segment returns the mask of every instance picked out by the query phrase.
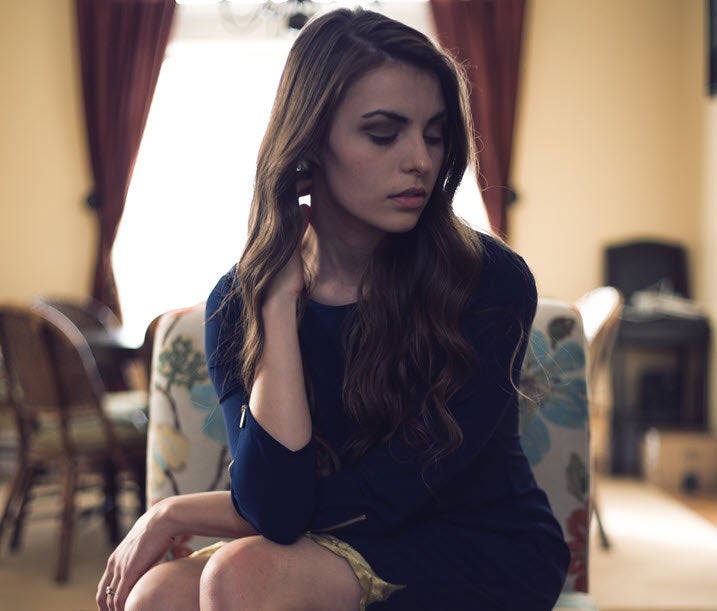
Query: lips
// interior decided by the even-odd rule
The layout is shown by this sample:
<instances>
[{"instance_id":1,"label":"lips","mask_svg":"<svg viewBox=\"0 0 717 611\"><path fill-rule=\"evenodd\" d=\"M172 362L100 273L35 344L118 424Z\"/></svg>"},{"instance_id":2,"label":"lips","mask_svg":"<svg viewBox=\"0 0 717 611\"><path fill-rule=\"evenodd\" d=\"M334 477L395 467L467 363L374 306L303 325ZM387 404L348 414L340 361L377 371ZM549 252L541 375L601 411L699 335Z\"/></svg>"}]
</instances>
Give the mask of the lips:
<instances>
[{"instance_id":1,"label":"lips","mask_svg":"<svg viewBox=\"0 0 717 611\"><path fill-rule=\"evenodd\" d=\"M425 189L419 188L411 188L396 194L395 194L390 197L425 197L426 193Z\"/></svg>"},{"instance_id":2,"label":"lips","mask_svg":"<svg viewBox=\"0 0 717 611\"><path fill-rule=\"evenodd\" d=\"M400 207L407 209L414 209L423 207L426 201L426 197L427 193L425 189L419 188L410 188L396 194L391 195L389 198L398 203Z\"/></svg>"}]
</instances>

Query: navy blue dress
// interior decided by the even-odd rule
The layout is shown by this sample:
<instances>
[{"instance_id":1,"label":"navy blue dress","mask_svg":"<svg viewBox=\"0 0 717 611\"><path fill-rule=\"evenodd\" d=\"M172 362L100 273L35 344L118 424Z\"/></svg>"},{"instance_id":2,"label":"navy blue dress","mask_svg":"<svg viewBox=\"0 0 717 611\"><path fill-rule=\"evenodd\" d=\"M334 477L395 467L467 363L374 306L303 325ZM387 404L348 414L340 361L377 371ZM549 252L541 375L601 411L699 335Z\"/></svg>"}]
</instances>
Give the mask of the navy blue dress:
<instances>
[{"instance_id":1,"label":"navy blue dress","mask_svg":"<svg viewBox=\"0 0 717 611\"><path fill-rule=\"evenodd\" d=\"M238 512L264 536L280 543L290 544L307 531L329 533L354 547L384 581L407 586L383 601L369 606L370 610L451 611L487 610L532 611L551 609L561 590L569 562L569 551L543 491L537 485L520 443L517 382L537 301L534 279L522 258L493 238L483 235L484 257L479 280L463 316L462 327L481 359L471 380L450 399L449 406L465 437L459 449L427 471L397 435L390 443L371 448L360 460L324 477L315 471L316 440L293 452L275 440L252 418L247 391L236 376L233 358L222 347L237 332L241 306L237 298L220 308L232 284L232 272L221 279L207 301L206 346L210 376L220 398L233 462L230 468L232 500ZM311 379L316 409L314 423L340 456L349 427L341 406L344 357L341 339L344 322L354 306L329 306L310 301L300 323L299 331L305 370Z\"/></svg>"}]
</instances>

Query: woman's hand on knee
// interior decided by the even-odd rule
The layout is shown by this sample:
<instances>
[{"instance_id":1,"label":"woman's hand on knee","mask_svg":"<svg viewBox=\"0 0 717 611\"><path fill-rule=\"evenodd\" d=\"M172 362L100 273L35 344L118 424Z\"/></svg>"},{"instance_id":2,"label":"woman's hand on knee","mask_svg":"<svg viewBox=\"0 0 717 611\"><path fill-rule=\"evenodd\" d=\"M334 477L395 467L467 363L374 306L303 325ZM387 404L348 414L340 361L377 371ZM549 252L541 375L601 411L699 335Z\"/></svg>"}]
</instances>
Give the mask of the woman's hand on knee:
<instances>
[{"instance_id":1,"label":"woman's hand on knee","mask_svg":"<svg viewBox=\"0 0 717 611\"><path fill-rule=\"evenodd\" d=\"M160 502L138 519L125 537L109 557L106 568L98 585L96 601L100 611L123 611L128 595L141 576L165 556L172 542L172 534L165 525L165 502Z\"/></svg>"}]
</instances>

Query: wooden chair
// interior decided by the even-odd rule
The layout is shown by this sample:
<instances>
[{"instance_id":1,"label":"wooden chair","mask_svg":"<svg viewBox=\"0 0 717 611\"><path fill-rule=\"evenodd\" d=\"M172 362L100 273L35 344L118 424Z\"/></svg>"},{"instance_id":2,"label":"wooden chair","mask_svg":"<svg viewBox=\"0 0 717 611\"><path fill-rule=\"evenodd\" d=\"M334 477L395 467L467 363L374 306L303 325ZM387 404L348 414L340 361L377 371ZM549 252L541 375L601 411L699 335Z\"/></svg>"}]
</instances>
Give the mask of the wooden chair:
<instances>
[{"instance_id":1,"label":"wooden chair","mask_svg":"<svg viewBox=\"0 0 717 611\"><path fill-rule=\"evenodd\" d=\"M35 303L46 304L64 315L72 322L89 342L90 336L110 338L121 330L122 324L116 315L104 304L92 298L80 299L61 298L49 296L42 296L35 299ZM108 391L113 392L128 390L132 388L127 364L113 354L95 354L94 357L105 387Z\"/></svg>"},{"instance_id":2,"label":"wooden chair","mask_svg":"<svg viewBox=\"0 0 717 611\"><path fill-rule=\"evenodd\" d=\"M98 370L86 341L75 325L55 309L44 304L36 303L30 305L0 305L0 365L7 385L0 401L14 416L19 438L18 463L0 523L0 543L6 531L11 533L10 547L15 551L19 548L25 516L30 513L31 501L37 488L61 494L60 528L54 576L57 582L67 581L74 524L77 516L75 497L77 491L91 485L100 485L103 490L104 511L110 539L116 543L119 539L118 516L116 498L119 485L130 473L142 499L145 484L146 424L134 418L139 411L116 397L106 393ZM130 402L139 400L136 393L129 393Z\"/></svg>"},{"instance_id":3,"label":"wooden chair","mask_svg":"<svg viewBox=\"0 0 717 611\"><path fill-rule=\"evenodd\" d=\"M100 330L115 331L121 328L121 322L114 313L106 305L91 298L82 300L43 296L36 299L37 302L47 304L59 311L75 324L81 332L89 330Z\"/></svg>"},{"instance_id":4,"label":"wooden chair","mask_svg":"<svg viewBox=\"0 0 717 611\"><path fill-rule=\"evenodd\" d=\"M606 382L610 372L611 353L614 347L623 307L623 297L619 290L610 286L603 286L590 291L579 298L575 304L582 318L587 348L587 365L588 397L591 422L592 440L591 460L594 466L604 466L608 435L607 425L610 421L608 409L598 398L597 385L598 381ZM602 547L608 549L610 545L609 539L603 526L595 491L593 491L593 514L597 522Z\"/></svg>"}]
</instances>

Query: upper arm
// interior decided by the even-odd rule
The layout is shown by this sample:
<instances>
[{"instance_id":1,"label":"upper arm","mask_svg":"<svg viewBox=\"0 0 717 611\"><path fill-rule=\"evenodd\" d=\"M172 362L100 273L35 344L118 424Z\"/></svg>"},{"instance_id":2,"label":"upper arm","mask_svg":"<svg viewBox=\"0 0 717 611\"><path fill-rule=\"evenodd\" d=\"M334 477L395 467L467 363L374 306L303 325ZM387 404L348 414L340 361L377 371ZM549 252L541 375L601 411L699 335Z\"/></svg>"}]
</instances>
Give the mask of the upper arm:
<instances>
[{"instance_id":1,"label":"upper arm","mask_svg":"<svg viewBox=\"0 0 717 611\"><path fill-rule=\"evenodd\" d=\"M231 286L231 275L227 274L217 285L207 300L205 327L205 344L209 374L219 398L224 418L232 461L230 468L231 499L237 512L265 537L280 543L291 543L304 531L313 507L313 443L295 452L289 450L272 437L253 419L249 405L249 392L240 378L237 353L241 345L241 303L238 295L227 299Z\"/></svg>"}]
</instances>

